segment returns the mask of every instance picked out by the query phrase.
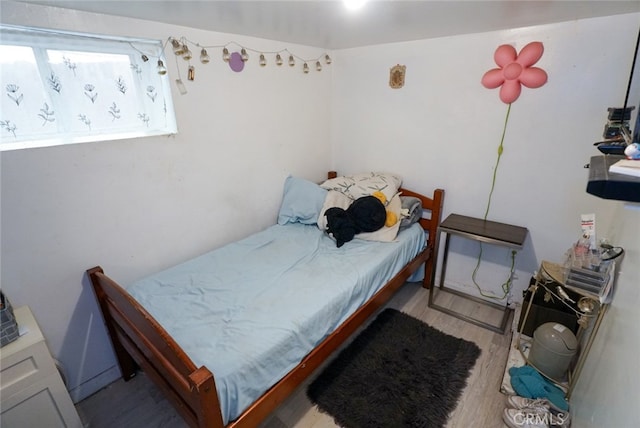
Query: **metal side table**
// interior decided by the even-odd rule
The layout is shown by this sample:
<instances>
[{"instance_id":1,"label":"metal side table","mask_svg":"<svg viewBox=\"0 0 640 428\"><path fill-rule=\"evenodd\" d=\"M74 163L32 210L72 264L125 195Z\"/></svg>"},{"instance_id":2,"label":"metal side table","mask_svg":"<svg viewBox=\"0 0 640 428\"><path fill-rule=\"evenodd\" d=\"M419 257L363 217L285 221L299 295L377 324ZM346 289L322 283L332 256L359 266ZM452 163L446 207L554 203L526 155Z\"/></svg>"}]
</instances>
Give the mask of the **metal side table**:
<instances>
[{"instance_id":1,"label":"metal side table","mask_svg":"<svg viewBox=\"0 0 640 428\"><path fill-rule=\"evenodd\" d=\"M440 289L472 301L503 311L503 316L499 326L483 321L439 305L435 303L433 294L435 286L430 287L429 294L428 306L458 318L499 333L505 333L512 309L507 306L503 306L444 286L451 234L468 239L505 247L515 250L521 250L528 233L527 229L523 227L465 216L457 214L451 214L439 225L439 233L445 233L445 244L439 284Z\"/></svg>"}]
</instances>

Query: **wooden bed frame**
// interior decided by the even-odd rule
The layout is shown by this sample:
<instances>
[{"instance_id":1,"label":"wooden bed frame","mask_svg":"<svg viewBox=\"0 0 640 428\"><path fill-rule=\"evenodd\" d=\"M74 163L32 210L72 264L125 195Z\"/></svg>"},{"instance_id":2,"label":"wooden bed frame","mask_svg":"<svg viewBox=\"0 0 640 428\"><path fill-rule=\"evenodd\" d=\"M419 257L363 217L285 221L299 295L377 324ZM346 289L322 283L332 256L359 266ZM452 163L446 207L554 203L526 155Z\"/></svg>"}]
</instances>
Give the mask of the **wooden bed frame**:
<instances>
[{"instance_id":1,"label":"wooden bed frame","mask_svg":"<svg viewBox=\"0 0 640 428\"><path fill-rule=\"evenodd\" d=\"M124 380L128 380L134 377L138 368L142 369L166 395L189 425L193 427L224 427L213 373L204 366L198 368L159 323L117 283L105 275L101 267L97 266L87 271L95 292ZM422 218L419 223L428 233L427 246L395 276L329 336L307 355L297 366L244 411L236 420L229 422L227 428L255 427L271 413L378 309L388 301L393 295L420 266L425 265L424 287L428 288L434 281L438 246L438 228L441 218L444 190L436 189L430 198L406 189L401 189L403 195L418 197L422 202L423 210L432 212L430 218ZM328 178L336 177L336 172L329 172Z\"/></svg>"}]
</instances>

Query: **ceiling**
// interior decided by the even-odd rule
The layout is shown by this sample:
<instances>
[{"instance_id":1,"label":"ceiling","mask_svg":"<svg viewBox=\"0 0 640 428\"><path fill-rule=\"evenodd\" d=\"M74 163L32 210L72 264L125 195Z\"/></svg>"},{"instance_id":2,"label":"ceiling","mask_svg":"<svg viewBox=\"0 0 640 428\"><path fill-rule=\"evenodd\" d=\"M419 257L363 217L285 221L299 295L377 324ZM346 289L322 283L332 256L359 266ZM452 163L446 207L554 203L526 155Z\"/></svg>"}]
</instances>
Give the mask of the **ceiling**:
<instances>
[{"instance_id":1,"label":"ceiling","mask_svg":"<svg viewBox=\"0 0 640 428\"><path fill-rule=\"evenodd\" d=\"M371 0L357 11L348 10L342 1L332 0L247 1L143 0L16 0L21 2L42 4L112 15L144 19L212 31L244 35L330 49L338 49L514 28L609 15L640 12L640 0L617 1L481 1L423 1Z\"/></svg>"}]
</instances>

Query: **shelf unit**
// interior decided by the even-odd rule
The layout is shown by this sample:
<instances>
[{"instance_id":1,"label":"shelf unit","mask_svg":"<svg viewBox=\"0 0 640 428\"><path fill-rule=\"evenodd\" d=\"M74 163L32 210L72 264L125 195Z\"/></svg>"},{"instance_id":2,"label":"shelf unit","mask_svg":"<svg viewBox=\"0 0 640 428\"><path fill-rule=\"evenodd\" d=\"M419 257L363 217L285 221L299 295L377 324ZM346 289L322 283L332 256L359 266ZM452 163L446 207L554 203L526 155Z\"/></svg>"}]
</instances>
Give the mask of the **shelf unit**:
<instances>
[{"instance_id":1,"label":"shelf unit","mask_svg":"<svg viewBox=\"0 0 640 428\"><path fill-rule=\"evenodd\" d=\"M586 192L605 199L618 200L630 202L640 202L640 177L636 177L623 174L613 173L609 173L609 166L626 157L619 155L602 155L591 157L589 165L589 177Z\"/></svg>"},{"instance_id":2,"label":"shelf unit","mask_svg":"<svg viewBox=\"0 0 640 428\"><path fill-rule=\"evenodd\" d=\"M543 375L563 389L566 393L567 400L569 399L581 372L584 364L609 304L601 302L600 295L565 283L566 272L564 267L555 263L543 261L534 283L530 288L532 295L528 303L521 308L525 314L520 326L515 335L512 350L519 353L519 358L525 363L533 367ZM578 304L577 314L579 319L579 328L576 336L579 344L579 350L563 379L557 379L547 375L528 360L528 352L532 343L532 338L527 336L522 333L532 305L534 295L538 292L543 291L552 295L561 300L562 299L550 285L560 285L578 294L583 302L582 306Z\"/></svg>"}]
</instances>

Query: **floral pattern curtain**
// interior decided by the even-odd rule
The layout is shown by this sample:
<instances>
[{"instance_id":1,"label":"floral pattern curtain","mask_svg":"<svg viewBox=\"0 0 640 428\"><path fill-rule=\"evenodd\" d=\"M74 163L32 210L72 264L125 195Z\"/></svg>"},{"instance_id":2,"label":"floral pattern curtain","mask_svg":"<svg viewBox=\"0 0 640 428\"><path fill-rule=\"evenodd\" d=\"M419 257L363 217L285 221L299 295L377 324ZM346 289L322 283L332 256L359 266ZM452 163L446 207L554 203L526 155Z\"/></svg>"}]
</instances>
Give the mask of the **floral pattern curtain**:
<instances>
[{"instance_id":1,"label":"floral pattern curtain","mask_svg":"<svg viewBox=\"0 0 640 428\"><path fill-rule=\"evenodd\" d=\"M0 27L1 34L0 41L0 88L4 93L0 106L0 148L13 147L19 142L31 142L41 140L57 140L67 142L106 140L139 136L176 133L176 128L167 76L158 74L157 60L162 54L161 41L101 40L95 36L85 39L81 36L64 34L58 37L43 37L36 32L34 38L28 29L10 30ZM6 32L12 37L4 37Z\"/></svg>"}]
</instances>

